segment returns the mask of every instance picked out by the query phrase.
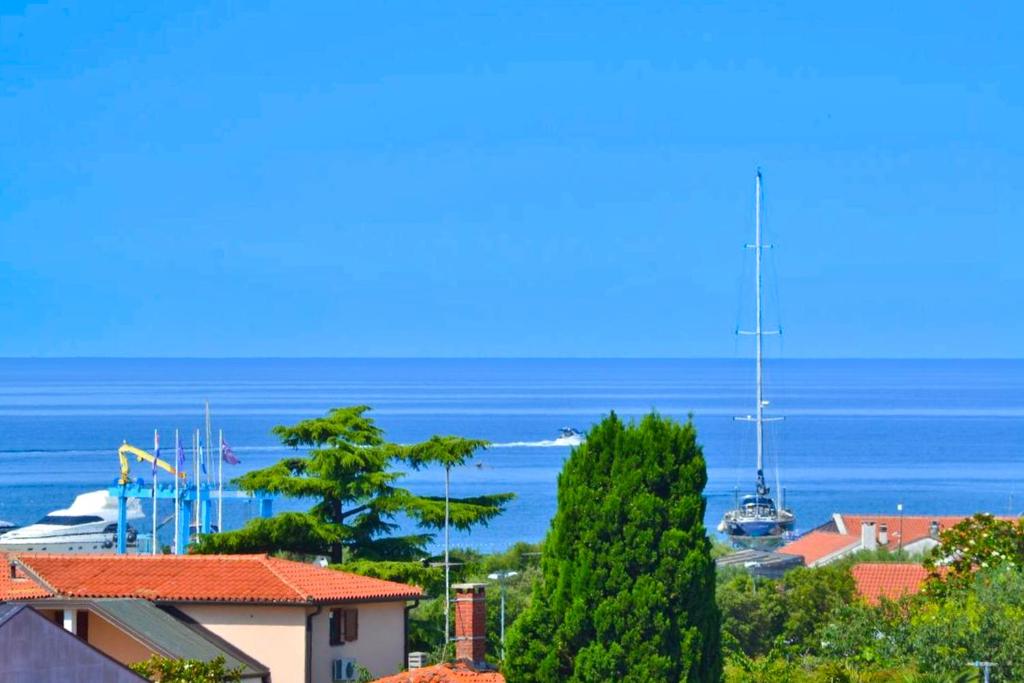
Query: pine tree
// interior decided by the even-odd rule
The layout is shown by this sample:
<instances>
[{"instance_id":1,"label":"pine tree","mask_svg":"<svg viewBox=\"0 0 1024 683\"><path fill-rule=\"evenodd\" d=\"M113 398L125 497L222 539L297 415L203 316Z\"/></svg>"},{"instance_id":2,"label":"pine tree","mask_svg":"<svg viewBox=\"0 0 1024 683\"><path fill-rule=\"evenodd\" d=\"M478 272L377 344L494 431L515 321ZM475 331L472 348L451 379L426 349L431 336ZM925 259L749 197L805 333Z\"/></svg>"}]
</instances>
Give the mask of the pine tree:
<instances>
[{"instance_id":1,"label":"pine tree","mask_svg":"<svg viewBox=\"0 0 1024 683\"><path fill-rule=\"evenodd\" d=\"M411 447L386 442L382 432L366 414L368 406L355 406L331 410L326 417L304 420L294 425L274 427L274 432L286 446L309 450L283 459L269 467L248 472L235 481L245 491L270 493L316 501L308 512L283 512L269 519L252 519L240 530L204 536L194 550L201 553L287 552L327 556L332 563L360 560L411 560L422 556L435 530L444 527L444 497L419 496L395 485L405 474L396 468L403 464L416 469L434 464L452 468L466 463L487 442L452 436L437 436ZM513 494L494 494L450 500L450 525L464 530L485 523L502 511ZM424 533L397 536L396 515L406 515L415 521Z\"/></svg>"},{"instance_id":2,"label":"pine tree","mask_svg":"<svg viewBox=\"0 0 1024 683\"><path fill-rule=\"evenodd\" d=\"M532 603L510 630L505 668L508 679L520 683L588 682L717 681L721 678L720 617L714 600L715 582L711 546L704 527L706 466L692 423L683 425L651 413L638 424L625 424L613 413L588 433L586 441L572 452L558 480L558 506L544 549L541 579L534 588Z\"/></svg>"}]
</instances>

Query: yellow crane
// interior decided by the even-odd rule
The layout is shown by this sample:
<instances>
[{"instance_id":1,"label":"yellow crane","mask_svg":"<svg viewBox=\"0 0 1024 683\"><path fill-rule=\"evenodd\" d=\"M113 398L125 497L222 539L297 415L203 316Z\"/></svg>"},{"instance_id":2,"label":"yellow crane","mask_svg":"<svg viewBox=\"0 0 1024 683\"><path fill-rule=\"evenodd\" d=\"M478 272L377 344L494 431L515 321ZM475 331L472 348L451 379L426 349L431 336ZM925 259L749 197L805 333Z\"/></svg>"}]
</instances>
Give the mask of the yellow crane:
<instances>
[{"instance_id":1,"label":"yellow crane","mask_svg":"<svg viewBox=\"0 0 1024 683\"><path fill-rule=\"evenodd\" d=\"M153 454L124 442L118 450L118 454L120 463L120 476L119 483L123 485L130 483L130 472L129 455L134 455L137 462L145 461L151 463L172 474L177 474L183 481L187 476L185 472L180 472L172 465L160 459Z\"/></svg>"}]
</instances>

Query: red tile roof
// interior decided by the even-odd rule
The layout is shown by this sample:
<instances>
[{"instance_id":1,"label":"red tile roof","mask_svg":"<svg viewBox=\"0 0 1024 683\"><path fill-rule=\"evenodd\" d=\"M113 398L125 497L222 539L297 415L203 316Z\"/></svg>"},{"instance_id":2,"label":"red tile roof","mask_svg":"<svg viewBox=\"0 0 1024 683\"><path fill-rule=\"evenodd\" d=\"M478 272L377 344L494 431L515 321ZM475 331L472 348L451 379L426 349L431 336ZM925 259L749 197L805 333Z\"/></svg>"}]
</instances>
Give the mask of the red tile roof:
<instances>
[{"instance_id":1,"label":"red tile roof","mask_svg":"<svg viewBox=\"0 0 1024 683\"><path fill-rule=\"evenodd\" d=\"M906 516L890 515L840 514L848 534L859 538L861 533L861 526L863 522L874 522L876 526L876 536L882 523L887 525L888 541L888 547L893 548L899 547L902 525L902 544L907 545L930 535L930 528L933 521L938 521L940 531L946 530L967 518L967 516Z\"/></svg>"},{"instance_id":2,"label":"red tile roof","mask_svg":"<svg viewBox=\"0 0 1024 683\"><path fill-rule=\"evenodd\" d=\"M854 566L851 570L858 594L872 604L877 604L881 597L894 600L904 596L918 593L928 575L928 570L917 564L887 563L862 563Z\"/></svg>"},{"instance_id":3,"label":"red tile roof","mask_svg":"<svg viewBox=\"0 0 1024 683\"><path fill-rule=\"evenodd\" d=\"M860 537L824 531L811 531L796 540L784 545L778 549L778 553L803 556L805 565L809 566L835 553L851 548L860 542Z\"/></svg>"},{"instance_id":4,"label":"red tile roof","mask_svg":"<svg viewBox=\"0 0 1024 683\"><path fill-rule=\"evenodd\" d=\"M12 577L10 569L3 566L0 570L0 601L25 599L42 598L51 596L50 592L25 575L19 568L15 568L16 576Z\"/></svg>"},{"instance_id":5,"label":"red tile roof","mask_svg":"<svg viewBox=\"0 0 1024 683\"><path fill-rule=\"evenodd\" d=\"M231 602L297 604L321 604L356 601L415 599L422 595L421 588L261 555L198 555L176 556L56 554L11 554L8 558L24 568L24 573L36 580L27 582L43 590L41 595L25 593L20 580L8 580L0 585L0 600L50 596L89 598L137 598L169 602Z\"/></svg>"},{"instance_id":6,"label":"red tile roof","mask_svg":"<svg viewBox=\"0 0 1024 683\"><path fill-rule=\"evenodd\" d=\"M967 516L910 516L837 513L829 522L807 533L796 540L779 548L777 552L803 556L808 566L837 553L841 556L860 549L862 523L873 522L877 540L882 524L886 524L888 537L886 546L879 543L878 547L891 550L907 546L930 536L932 522L938 522L940 532L946 530L967 518ZM1000 519L1015 519L1010 517L996 517ZM845 528L845 533L840 533L841 528Z\"/></svg>"},{"instance_id":7,"label":"red tile roof","mask_svg":"<svg viewBox=\"0 0 1024 683\"><path fill-rule=\"evenodd\" d=\"M453 664L444 663L408 671L378 679L373 683L505 683L505 678L501 673L493 671L479 671L468 664L460 661Z\"/></svg>"}]
</instances>

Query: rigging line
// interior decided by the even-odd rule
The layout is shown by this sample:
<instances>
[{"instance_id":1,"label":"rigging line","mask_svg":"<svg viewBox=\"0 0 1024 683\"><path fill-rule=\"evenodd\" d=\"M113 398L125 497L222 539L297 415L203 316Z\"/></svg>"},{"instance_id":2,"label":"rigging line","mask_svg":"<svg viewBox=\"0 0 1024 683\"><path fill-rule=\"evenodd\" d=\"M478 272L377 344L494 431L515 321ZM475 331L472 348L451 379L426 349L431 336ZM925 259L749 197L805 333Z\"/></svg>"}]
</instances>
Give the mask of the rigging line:
<instances>
[{"instance_id":1,"label":"rigging line","mask_svg":"<svg viewBox=\"0 0 1024 683\"><path fill-rule=\"evenodd\" d=\"M734 342L734 358L739 358L739 336L738 331L744 327L743 313L745 300L746 284L751 275L751 267L750 258L747 253L749 250L744 248L739 256L738 278L736 288L736 303L734 320L736 325L733 336Z\"/></svg>"}]
</instances>

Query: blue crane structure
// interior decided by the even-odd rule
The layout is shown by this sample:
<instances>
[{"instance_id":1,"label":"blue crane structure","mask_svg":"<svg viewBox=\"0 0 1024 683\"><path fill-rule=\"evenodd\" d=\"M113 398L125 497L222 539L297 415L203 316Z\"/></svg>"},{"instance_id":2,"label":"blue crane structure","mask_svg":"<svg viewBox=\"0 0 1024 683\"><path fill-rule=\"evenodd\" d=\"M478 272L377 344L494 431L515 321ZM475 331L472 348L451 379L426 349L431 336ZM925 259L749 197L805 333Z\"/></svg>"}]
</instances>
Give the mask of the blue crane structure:
<instances>
[{"instance_id":1,"label":"blue crane structure","mask_svg":"<svg viewBox=\"0 0 1024 683\"><path fill-rule=\"evenodd\" d=\"M177 526L173 554L184 554L192 525L193 508L198 508L197 531L199 535L214 533L211 517L211 503L219 498L229 500L257 501L260 517L269 518L273 513L273 497L267 494L245 492L238 490L215 491L207 484L200 482L189 484L185 473L179 471L172 465L143 450L125 443L118 450L121 472L117 483L108 489L109 494L118 499L118 517L116 537L116 554L127 554L127 502L129 498L150 499L169 499L175 501ZM158 484L130 477L128 454L136 456L138 461L145 460L181 478L177 484Z\"/></svg>"}]
</instances>

